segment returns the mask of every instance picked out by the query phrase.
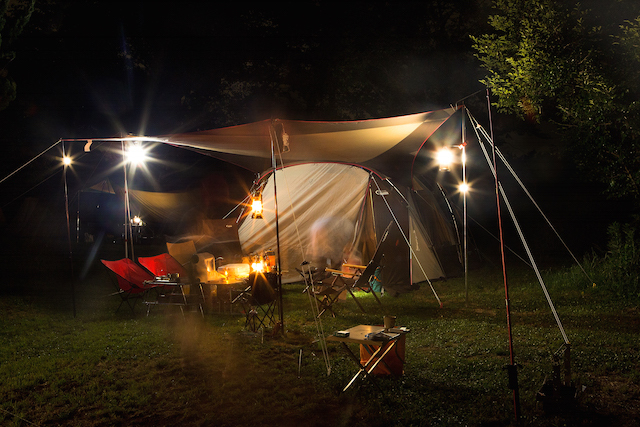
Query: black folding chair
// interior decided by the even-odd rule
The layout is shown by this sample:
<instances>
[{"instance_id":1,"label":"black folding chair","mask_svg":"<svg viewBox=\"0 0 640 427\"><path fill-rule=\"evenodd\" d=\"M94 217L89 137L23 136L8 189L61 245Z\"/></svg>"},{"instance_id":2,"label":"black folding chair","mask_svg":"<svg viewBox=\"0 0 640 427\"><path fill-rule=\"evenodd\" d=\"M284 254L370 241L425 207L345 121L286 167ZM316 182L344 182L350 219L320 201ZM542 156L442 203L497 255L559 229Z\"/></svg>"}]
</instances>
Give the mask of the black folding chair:
<instances>
[{"instance_id":1,"label":"black folding chair","mask_svg":"<svg viewBox=\"0 0 640 427\"><path fill-rule=\"evenodd\" d=\"M338 300L340 293L346 291L354 300L362 312L366 312L364 308L358 300L354 292L358 290L372 293L378 304L382 304L376 293L370 285L371 278L375 275L376 271L381 265L383 257L382 245L387 238L391 226L394 222L390 222L377 245L376 250L372 258L366 266L350 264L342 264L342 269L338 270L327 268L324 273L330 276L320 282L325 286L319 286L316 291L320 296L319 300L322 306L321 314L329 309L335 317L332 307L333 303Z\"/></svg>"},{"instance_id":2,"label":"black folding chair","mask_svg":"<svg viewBox=\"0 0 640 427\"><path fill-rule=\"evenodd\" d=\"M277 300L277 273L251 273L248 279L248 284L247 288L234 298L232 302L241 304L246 317L245 323L245 327L254 332L258 331L261 327L265 329L276 324L275 311Z\"/></svg>"}]
</instances>

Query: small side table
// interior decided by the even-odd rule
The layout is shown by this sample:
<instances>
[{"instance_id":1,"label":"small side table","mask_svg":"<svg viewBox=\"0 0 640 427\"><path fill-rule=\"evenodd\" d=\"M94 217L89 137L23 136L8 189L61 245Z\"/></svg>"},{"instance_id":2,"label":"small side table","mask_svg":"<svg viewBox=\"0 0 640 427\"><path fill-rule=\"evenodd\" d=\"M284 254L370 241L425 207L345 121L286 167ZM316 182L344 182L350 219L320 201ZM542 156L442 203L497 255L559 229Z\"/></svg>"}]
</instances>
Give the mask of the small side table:
<instances>
[{"instance_id":1,"label":"small side table","mask_svg":"<svg viewBox=\"0 0 640 427\"><path fill-rule=\"evenodd\" d=\"M387 333L382 326L363 325L359 325L343 331L340 331L331 336L327 337L326 341L333 341L340 342L345 349L352 360L357 364L359 369L343 390L344 393L363 372L366 376L370 376L380 363L385 363L384 359L391 351L396 349L399 342L410 331L405 328L396 328L390 329ZM348 343L358 344L364 348L370 357L365 361L356 356L349 346ZM371 336L380 333L384 333L383 337L377 337L373 340Z\"/></svg>"}]
</instances>

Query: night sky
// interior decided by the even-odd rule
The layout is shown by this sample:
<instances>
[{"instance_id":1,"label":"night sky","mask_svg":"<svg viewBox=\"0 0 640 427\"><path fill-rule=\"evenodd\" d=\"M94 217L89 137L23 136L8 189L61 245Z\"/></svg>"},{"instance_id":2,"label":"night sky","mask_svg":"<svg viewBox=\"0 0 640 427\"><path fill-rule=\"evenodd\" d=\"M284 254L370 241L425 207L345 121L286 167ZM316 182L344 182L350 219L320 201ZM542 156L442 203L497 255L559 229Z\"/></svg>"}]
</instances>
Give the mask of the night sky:
<instances>
[{"instance_id":1,"label":"night sky","mask_svg":"<svg viewBox=\"0 0 640 427\"><path fill-rule=\"evenodd\" d=\"M60 138L101 137L130 133L161 134L226 126L276 117L292 119L337 120L385 117L443 108L463 98L482 123L488 119L479 65L471 55L469 35L486 31L486 9L456 0L427 2L289 2L159 2L56 1L41 3L14 48L17 56L8 69L18 86L18 99L0 114L0 141L8 154L2 173L3 177ZM598 188L574 182L570 165L539 148L549 145L549 133L526 127L514 120L496 115L496 140L507 153L519 154L514 167L534 184L534 194L561 224L559 228L567 231L575 224L582 228L595 222L598 229L625 210L624 205L604 203ZM6 201L15 197L48 176L48 168L53 168L55 159L48 157L2 188ZM229 173L222 164L200 160L187 150L170 151L174 166L157 171L161 175L178 176L192 164ZM583 233L571 233L582 248L591 244ZM567 203L566 193L576 197L576 203ZM60 184L59 178L49 180L53 189ZM72 186L82 185L80 177Z\"/></svg>"}]
</instances>

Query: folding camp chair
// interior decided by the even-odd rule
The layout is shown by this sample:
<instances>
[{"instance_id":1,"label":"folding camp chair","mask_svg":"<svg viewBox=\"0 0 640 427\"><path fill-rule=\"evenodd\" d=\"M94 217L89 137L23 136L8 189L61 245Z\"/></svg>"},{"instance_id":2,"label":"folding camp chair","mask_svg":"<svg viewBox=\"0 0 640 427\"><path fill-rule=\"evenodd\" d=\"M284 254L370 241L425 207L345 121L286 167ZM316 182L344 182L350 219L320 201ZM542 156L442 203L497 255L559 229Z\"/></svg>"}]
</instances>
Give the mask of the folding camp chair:
<instances>
[{"instance_id":1,"label":"folding camp chair","mask_svg":"<svg viewBox=\"0 0 640 427\"><path fill-rule=\"evenodd\" d=\"M352 297L362 312L366 312L353 292L359 290L372 293L377 302L381 305L381 302L375 291L370 284L371 280L375 275L377 270L381 265L383 257L382 245L386 240L391 226L394 222L390 222L377 245L376 250L372 258L366 266L345 263L341 265L341 270L326 268L325 272L330 274L334 277L330 282L331 289L342 292L345 291ZM323 296L321 303L325 306L321 314L329 308L333 314L331 307L337 298L332 298L328 296ZM325 289L320 291L327 292Z\"/></svg>"},{"instance_id":2,"label":"folding camp chair","mask_svg":"<svg viewBox=\"0 0 640 427\"><path fill-rule=\"evenodd\" d=\"M115 261L101 260L102 263L108 268L115 280L118 291L110 295L117 295L122 299L116 311L117 313L124 302L127 304L134 314L134 310L136 302L142 300L145 294L149 291L158 287L154 285L148 285L144 282L154 280L154 276L127 258Z\"/></svg>"},{"instance_id":3,"label":"folding camp chair","mask_svg":"<svg viewBox=\"0 0 640 427\"><path fill-rule=\"evenodd\" d=\"M189 281L189 274L186 268L172 256L166 252L158 255L150 257L139 257L138 262L144 267L157 277L172 275L177 275L183 281Z\"/></svg>"},{"instance_id":4,"label":"folding camp chair","mask_svg":"<svg viewBox=\"0 0 640 427\"><path fill-rule=\"evenodd\" d=\"M377 277L382 266L382 261L384 254L381 248L383 244L386 241L392 222L387 227L381 239L378 243L376 249L372 258L366 266L360 266L345 264L343 266L354 268L356 271L356 279L352 286L353 289L357 289L372 293L377 302L381 305L381 302L376 293L376 291L371 284L374 279L379 281L379 277Z\"/></svg>"},{"instance_id":5,"label":"folding camp chair","mask_svg":"<svg viewBox=\"0 0 640 427\"><path fill-rule=\"evenodd\" d=\"M327 277L324 281L319 281L313 284L311 290L319 305L318 318L328 310L334 318L336 315L333 309L333 304L339 300L343 292L347 291L347 284L338 276L334 276L332 277Z\"/></svg>"},{"instance_id":6,"label":"folding camp chair","mask_svg":"<svg viewBox=\"0 0 640 427\"><path fill-rule=\"evenodd\" d=\"M277 298L277 277L276 273L251 273L248 279L248 286L233 299L232 303L238 303L242 305L246 318L245 323L245 327L254 332L262 328L266 328L276 324L275 313L275 309Z\"/></svg>"},{"instance_id":7,"label":"folding camp chair","mask_svg":"<svg viewBox=\"0 0 640 427\"><path fill-rule=\"evenodd\" d=\"M160 278L170 277L173 279L168 281L163 285L163 289L169 291L168 294L160 295L155 304L166 304L179 305L182 311L183 306L192 305L197 305L201 313L204 314L202 305L204 301L204 295L201 283L197 282L191 280L192 274L173 257L168 252L150 257L139 257L138 262L152 273L156 282L161 282ZM199 292L194 292L194 288L198 288Z\"/></svg>"}]
</instances>

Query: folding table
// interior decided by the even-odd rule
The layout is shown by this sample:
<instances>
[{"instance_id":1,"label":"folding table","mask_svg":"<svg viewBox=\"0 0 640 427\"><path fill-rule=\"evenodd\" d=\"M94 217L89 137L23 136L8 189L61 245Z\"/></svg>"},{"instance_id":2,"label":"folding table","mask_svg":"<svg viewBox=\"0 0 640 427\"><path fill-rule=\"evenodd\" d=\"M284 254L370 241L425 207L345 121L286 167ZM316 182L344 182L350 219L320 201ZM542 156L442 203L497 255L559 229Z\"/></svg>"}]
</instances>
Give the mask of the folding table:
<instances>
[{"instance_id":1,"label":"folding table","mask_svg":"<svg viewBox=\"0 0 640 427\"><path fill-rule=\"evenodd\" d=\"M349 388L363 372L366 376L370 376L381 362L386 365L384 358L392 352L397 350L399 341L409 332L409 329L403 328L394 328L385 332L383 326L359 325L343 331L339 331L325 340L340 342L345 349L352 360L357 363L359 369L346 386L344 387L343 392ZM357 344L361 346L369 356L367 360L363 361L355 355L348 344ZM388 367L390 374L394 371Z\"/></svg>"}]
</instances>

